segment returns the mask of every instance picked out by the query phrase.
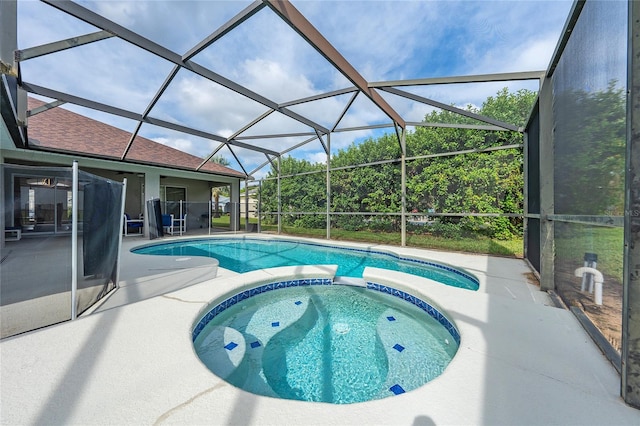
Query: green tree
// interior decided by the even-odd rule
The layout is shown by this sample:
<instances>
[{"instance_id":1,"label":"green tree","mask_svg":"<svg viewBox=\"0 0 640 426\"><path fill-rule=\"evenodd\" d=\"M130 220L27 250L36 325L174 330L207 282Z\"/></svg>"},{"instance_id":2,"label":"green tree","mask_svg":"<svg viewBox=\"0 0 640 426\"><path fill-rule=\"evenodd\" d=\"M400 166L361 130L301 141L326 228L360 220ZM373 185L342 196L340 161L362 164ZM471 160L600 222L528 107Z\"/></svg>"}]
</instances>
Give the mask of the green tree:
<instances>
[{"instance_id":1,"label":"green tree","mask_svg":"<svg viewBox=\"0 0 640 426\"><path fill-rule=\"evenodd\" d=\"M220 156L215 156L211 158L210 162L222 165L227 167L231 165L230 164L229 160L224 157Z\"/></svg>"},{"instance_id":2,"label":"green tree","mask_svg":"<svg viewBox=\"0 0 640 426\"><path fill-rule=\"evenodd\" d=\"M400 147L395 135L384 135L377 139L369 139L359 144L353 144L347 148L338 152L331 158L332 168L348 167L352 165L370 164L370 165L334 171L331 178L331 210L338 212L387 212L398 213L401 208L401 189L400 184L401 176L400 161L390 161L400 158ZM344 215L335 217L335 226L349 230L370 229L374 230L395 231L399 229L400 225L399 217L371 216L367 217Z\"/></svg>"},{"instance_id":3,"label":"green tree","mask_svg":"<svg viewBox=\"0 0 640 426\"><path fill-rule=\"evenodd\" d=\"M626 99L624 89L616 88L617 81L611 81L606 90L597 92L575 91L568 91L556 95L556 122L554 139L555 159L554 187L555 203L555 212L559 214L586 215L622 215L624 207L624 176L626 129Z\"/></svg>"},{"instance_id":4,"label":"green tree","mask_svg":"<svg viewBox=\"0 0 640 426\"><path fill-rule=\"evenodd\" d=\"M281 207L283 212L326 212L326 197L324 165L320 163L312 163L306 160L300 160L293 157L282 157L280 163L280 176L286 176L280 179L280 187ZM278 203L277 180L275 179L278 175L277 169L272 167L267 176L267 180L263 182L261 191L262 209L265 213L275 213L278 209ZM284 224L303 227L320 228L325 226L325 216L321 214L316 215L286 214L282 218ZM266 214L264 218L266 223L274 223L276 218L273 214Z\"/></svg>"},{"instance_id":5,"label":"green tree","mask_svg":"<svg viewBox=\"0 0 640 426\"><path fill-rule=\"evenodd\" d=\"M421 127L407 137L407 147L413 155L444 154L437 157L416 159L407 164L407 205L409 211L448 213L522 213L523 203L523 161L521 149L507 149L485 152L476 152L454 155L443 155L450 152L484 149L522 143L522 134L518 132L477 130L462 128ZM525 122L535 99L535 93L523 89L513 94L504 89L495 96L488 98L479 109L471 108L473 112L519 126ZM444 217L439 220L444 223L459 222L459 231L484 234L494 238L510 238L522 232L522 221L514 218L465 217L461 219ZM473 119L444 111L435 111L425 116L425 122L466 124L475 123Z\"/></svg>"},{"instance_id":6,"label":"green tree","mask_svg":"<svg viewBox=\"0 0 640 426\"><path fill-rule=\"evenodd\" d=\"M223 188L219 187L215 187L212 189L212 193L214 200L214 217L216 218L220 217L219 206L219 199L221 194L222 196Z\"/></svg>"},{"instance_id":7,"label":"green tree","mask_svg":"<svg viewBox=\"0 0 640 426\"><path fill-rule=\"evenodd\" d=\"M479 151L490 148L522 143L522 134L518 132L481 130L432 126L419 128L407 134L407 153L409 157L419 157L407 162L407 199L408 211L427 212L431 210L444 213L522 213L523 201L523 166L522 150L518 148L450 155L445 154L464 150ZM395 134L388 134L352 145L332 155L331 162L331 212L399 213L402 207L400 147ZM291 211L318 212L318 215L283 215L284 224L313 227L326 226L322 212L326 211L325 178L324 171L325 165L287 157L281 160L281 176L299 174L281 179L282 212ZM516 125L525 123L536 96L533 92L523 90L513 93L505 89L485 101L481 107L471 111ZM506 218L466 217L460 220L443 218L437 225L455 235L465 232L485 234L494 238L509 238L522 232L522 220ZM400 227L400 216L360 215L335 215L334 226L350 230L362 230L397 231ZM476 120L447 111L435 111L425 116L425 122L436 123L477 124ZM262 186L263 211L275 212L277 208L277 185L275 180L268 180ZM443 154L433 158L418 158L430 154ZM277 177L277 171L272 168L268 177ZM434 230L422 227L423 232Z\"/></svg>"}]
</instances>

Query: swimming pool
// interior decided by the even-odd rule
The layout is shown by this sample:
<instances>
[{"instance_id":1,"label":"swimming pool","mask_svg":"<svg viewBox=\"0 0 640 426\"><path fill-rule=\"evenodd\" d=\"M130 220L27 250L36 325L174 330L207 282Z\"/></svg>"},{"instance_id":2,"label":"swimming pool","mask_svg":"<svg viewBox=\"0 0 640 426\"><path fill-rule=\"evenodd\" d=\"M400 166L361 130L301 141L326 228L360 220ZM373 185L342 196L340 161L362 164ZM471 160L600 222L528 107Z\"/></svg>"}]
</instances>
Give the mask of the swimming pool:
<instances>
[{"instance_id":1,"label":"swimming pool","mask_svg":"<svg viewBox=\"0 0 640 426\"><path fill-rule=\"evenodd\" d=\"M457 330L443 314L421 299L401 291L372 283L366 288L331 284L329 279L304 279L270 284L247 290L210 305L193 330L192 338L197 355L212 372L234 385L252 393L279 398L345 404L389 397L418 388L442 373L457 351L460 339Z\"/></svg>"},{"instance_id":2,"label":"swimming pool","mask_svg":"<svg viewBox=\"0 0 640 426\"><path fill-rule=\"evenodd\" d=\"M231 238L214 238L210 239L184 240L158 244L134 249L133 253L156 255L187 256L206 256L218 259L220 267L240 273L281 266L333 264L338 266L337 276L361 278L365 267L374 267L403 272L431 279L448 285L477 291L479 283L475 277L459 269L429 261L401 257L391 253L355 248L330 246L322 244L281 239Z\"/></svg>"}]
</instances>

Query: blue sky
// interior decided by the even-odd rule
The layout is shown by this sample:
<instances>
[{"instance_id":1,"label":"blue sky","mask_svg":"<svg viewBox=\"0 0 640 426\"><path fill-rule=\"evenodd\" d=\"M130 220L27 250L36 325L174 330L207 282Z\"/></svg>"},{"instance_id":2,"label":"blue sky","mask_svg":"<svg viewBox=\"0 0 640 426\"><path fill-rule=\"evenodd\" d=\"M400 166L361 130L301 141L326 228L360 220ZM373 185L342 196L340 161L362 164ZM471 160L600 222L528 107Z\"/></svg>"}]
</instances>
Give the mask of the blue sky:
<instances>
[{"instance_id":1,"label":"blue sky","mask_svg":"<svg viewBox=\"0 0 640 426\"><path fill-rule=\"evenodd\" d=\"M540 70L546 69L572 5L571 1L293 1L293 4L355 68L368 81L378 81ZM280 103L352 86L347 80L268 8L264 8L242 25L194 57L195 62L276 102ZM23 62L21 66L24 81L142 113L173 65L114 38ZM83 6L104 16L179 54L183 54L248 5L248 1L102 1L78 1ZM182 70L149 115L227 137L267 110L264 106L198 76ZM18 48L23 49L92 32L98 30L39 1L18 1ZM503 87L537 89L537 82L431 86L403 89L447 104L478 105ZM144 124L141 135L203 157L217 147L218 143ZM290 108L330 128L351 96L344 96ZM360 95L339 126L350 127L389 122L387 117L371 105L367 98ZM245 135L309 132L309 127L275 112ZM420 121L432 108L401 100L385 93L385 98L406 121ZM131 132L138 123L77 107L68 108ZM332 151L348 146L351 142L375 135L374 131L334 133L331 138ZM257 145L279 151L307 139L298 138L250 140ZM290 153L314 161L324 161L326 157L319 143L315 142ZM236 152L249 172L266 160L262 154L238 148ZM226 149L219 152L234 163L232 155ZM259 177L267 172L266 167L254 176Z\"/></svg>"}]
</instances>

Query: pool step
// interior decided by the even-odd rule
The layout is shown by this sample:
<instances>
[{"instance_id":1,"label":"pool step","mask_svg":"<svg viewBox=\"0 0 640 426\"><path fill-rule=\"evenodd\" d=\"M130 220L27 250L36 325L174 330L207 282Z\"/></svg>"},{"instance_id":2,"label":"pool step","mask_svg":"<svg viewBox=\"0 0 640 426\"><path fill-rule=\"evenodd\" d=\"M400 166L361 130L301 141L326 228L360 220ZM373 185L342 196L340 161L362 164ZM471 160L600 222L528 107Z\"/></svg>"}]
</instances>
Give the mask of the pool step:
<instances>
[{"instance_id":1,"label":"pool step","mask_svg":"<svg viewBox=\"0 0 640 426\"><path fill-rule=\"evenodd\" d=\"M334 276L333 284L340 285L345 285L361 287L366 287L366 282L364 279L355 277L338 276Z\"/></svg>"},{"instance_id":2,"label":"pool step","mask_svg":"<svg viewBox=\"0 0 640 426\"><path fill-rule=\"evenodd\" d=\"M253 336L263 347L268 345L271 338L278 333L295 323L299 321L304 314L310 302L309 296L304 297L299 295L294 297L284 299L258 307L252 312L250 320L246 324L245 331L245 335Z\"/></svg>"},{"instance_id":3,"label":"pool step","mask_svg":"<svg viewBox=\"0 0 640 426\"><path fill-rule=\"evenodd\" d=\"M411 353L413 348L411 344L405 340L406 334L402 328L397 326L399 322L405 322L406 318L394 309L387 309L379 316L376 328L378 336L386 353L388 364L388 371L392 373L387 376L382 389L381 397L386 396L390 392L396 393L400 391L404 392L413 388L413 383L409 383L397 376L397 372L408 371L412 371L412 367L411 362L416 353Z\"/></svg>"},{"instance_id":4,"label":"pool step","mask_svg":"<svg viewBox=\"0 0 640 426\"><path fill-rule=\"evenodd\" d=\"M197 348L198 356L203 359L208 368L224 379L228 378L237 368L243 361L247 349L247 345L244 337L241 332L233 328L224 326L212 326L209 330L205 337L200 342Z\"/></svg>"}]
</instances>

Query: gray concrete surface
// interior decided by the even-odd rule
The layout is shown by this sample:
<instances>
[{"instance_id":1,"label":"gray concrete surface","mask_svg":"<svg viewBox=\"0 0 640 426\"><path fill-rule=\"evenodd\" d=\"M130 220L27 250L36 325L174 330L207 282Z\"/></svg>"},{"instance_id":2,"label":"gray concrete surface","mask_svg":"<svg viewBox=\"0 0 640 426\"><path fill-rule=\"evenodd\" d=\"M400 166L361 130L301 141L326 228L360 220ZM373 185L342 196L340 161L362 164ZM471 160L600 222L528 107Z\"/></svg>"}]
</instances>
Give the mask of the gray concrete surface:
<instances>
[{"instance_id":1,"label":"gray concrete surface","mask_svg":"<svg viewBox=\"0 0 640 426\"><path fill-rule=\"evenodd\" d=\"M479 277L482 287L476 292L454 288L399 273L368 268L365 273L369 279L397 286L432 301L446 311L459 329L462 341L456 357L440 377L413 391L385 399L349 405L336 405L274 399L250 394L228 384L208 371L195 355L191 341L191 330L200 313L210 302L247 286L325 271L307 267L291 267L237 274L218 268L214 277L195 283L211 271L194 259L193 268L164 270L153 260L123 259L123 284L98 310L79 319L0 341L0 424L111 424L126 425L155 424L292 424L368 424L429 425L437 424L494 425L640 425L640 412L625 405L619 395L619 377L569 311L550 306L549 299L527 280L528 267L520 260L395 248L388 249L461 266Z\"/></svg>"}]
</instances>

